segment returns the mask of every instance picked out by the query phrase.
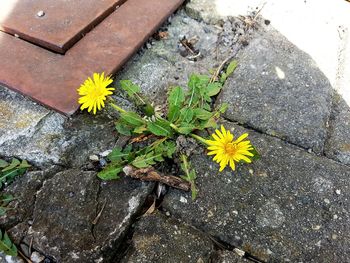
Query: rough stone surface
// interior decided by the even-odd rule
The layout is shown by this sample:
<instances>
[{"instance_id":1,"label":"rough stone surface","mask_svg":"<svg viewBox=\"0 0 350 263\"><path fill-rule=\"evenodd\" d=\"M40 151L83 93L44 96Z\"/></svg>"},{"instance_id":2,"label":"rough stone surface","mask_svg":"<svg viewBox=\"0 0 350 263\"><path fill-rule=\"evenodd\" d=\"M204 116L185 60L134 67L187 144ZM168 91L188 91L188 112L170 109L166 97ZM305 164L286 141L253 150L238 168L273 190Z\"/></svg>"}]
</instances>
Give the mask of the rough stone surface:
<instances>
[{"instance_id":1,"label":"rough stone surface","mask_svg":"<svg viewBox=\"0 0 350 263\"><path fill-rule=\"evenodd\" d=\"M134 263L138 262L147 263L165 262L184 263L189 263L208 262L211 255L214 251L214 246L210 239L202 233L188 226L184 225L173 219L166 217L157 212L156 214L145 216L136 224L136 226L132 241L132 247L123 262L124 263Z\"/></svg>"},{"instance_id":2,"label":"rough stone surface","mask_svg":"<svg viewBox=\"0 0 350 263\"><path fill-rule=\"evenodd\" d=\"M53 178L45 181L43 186L37 194L33 216L33 222L24 240L28 245L33 237L33 249L40 251L53 258L58 262L102 262L116 252L109 250L110 246L117 248L134 217L143 204L144 200L153 188L152 184L142 184L135 181L122 179L118 181L100 183L95 172L82 172L78 170L69 170L55 174ZM92 224L102 208L102 213L96 224Z\"/></svg>"},{"instance_id":3,"label":"rough stone surface","mask_svg":"<svg viewBox=\"0 0 350 263\"><path fill-rule=\"evenodd\" d=\"M98 117L87 114L79 114L70 119L59 114L52 112L22 96L5 88L0 87L0 156L16 157L28 160L31 163L40 167L47 167L53 164L68 166L80 166L85 162L90 154L104 150L113 145L114 141L113 132L114 132L113 123L107 118L100 115Z\"/></svg>"},{"instance_id":4,"label":"rough stone surface","mask_svg":"<svg viewBox=\"0 0 350 263\"><path fill-rule=\"evenodd\" d=\"M217 3L215 1L211 0L191 0L186 6L186 10L189 15L195 19L199 20L203 20L205 22L209 24L214 24L219 22L224 19L225 16L221 15L218 11L216 7L217 7Z\"/></svg>"},{"instance_id":5,"label":"rough stone surface","mask_svg":"<svg viewBox=\"0 0 350 263\"><path fill-rule=\"evenodd\" d=\"M116 82L118 87L118 80L129 79L140 85L142 92L150 98L155 104L163 105L166 99L166 95L169 87L177 85L187 87L188 78L191 73L200 73L207 74L212 67L217 67L227 54L225 49L224 54L217 52L218 44L218 34L222 31L215 27L199 22L187 16L184 11L179 11L176 16L171 19L171 23L162 27L159 31L166 31L169 35L164 39L158 40L150 39L150 49L146 49L140 54L135 55L125 66L123 70L117 75ZM183 37L197 39L197 41L194 46L202 54L194 61L189 59L181 55L182 48L178 43Z\"/></svg>"},{"instance_id":6,"label":"rough stone surface","mask_svg":"<svg viewBox=\"0 0 350 263\"><path fill-rule=\"evenodd\" d=\"M22 259L18 257L9 256L4 254L0 252L0 262L3 263L23 263L26 262Z\"/></svg>"},{"instance_id":7,"label":"rough stone surface","mask_svg":"<svg viewBox=\"0 0 350 263\"><path fill-rule=\"evenodd\" d=\"M257 35L245 49L238 55L239 65L233 75L227 82L219 98L218 103L227 102L230 106L225 114L226 118L244 124L268 134L285 139L290 142L312 150L318 153L322 153L327 133L326 129L331 107L332 88L327 79L308 55L300 50L275 30L269 29Z\"/></svg>"},{"instance_id":8,"label":"rough stone surface","mask_svg":"<svg viewBox=\"0 0 350 263\"><path fill-rule=\"evenodd\" d=\"M222 251L218 252L218 256L215 262L218 263L247 263L252 262L246 259L242 258L235 253L234 252L225 250L226 251Z\"/></svg>"},{"instance_id":9,"label":"rough stone surface","mask_svg":"<svg viewBox=\"0 0 350 263\"><path fill-rule=\"evenodd\" d=\"M197 200L191 202L190 195L172 189L169 194L165 196L163 207L174 217L184 221L230 244L250 253L257 258L271 262L350 262L350 255L350 224L349 204L350 196L349 191L350 185L349 181L350 171L349 167L342 165L324 157L319 157L297 147L288 144L276 138L249 131L252 142L261 154L262 158L250 165L239 165L237 170L233 172L227 168L224 172L218 173L219 166L203 155L194 155L191 160L197 172L199 194ZM234 133L238 135L248 131L239 126L227 123L226 128L235 128Z\"/></svg>"},{"instance_id":10,"label":"rough stone surface","mask_svg":"<svg viewBox=\"0 0 350 263\"><path fill-rule=\"evenodd\" d=\"M329 137L326 146L325 152L327 156L341 162L350 165L350 107L346 101L342 99L342 97L335 95L335 104L330 122L330 128Z\"/></svg>"},{"instance_id":11,"label":"rough stone surface","mask_svg":"<svg viewBox=\"0 0 350 263\"><path fill-rule=\"evenodd\" d=\"M12 209L7 211L6 215L0 217L0 224L3 229L8 229L15 226L20 223L24 223L28 225L28 222L31 218L34 206L36 196L36 192L40 189L45 179L50 178L55 172L57 168L50 171L37 171L29 172L17 178L14 182L4 189L4 193L14 195L15 200L10 203L8 207Z\"/></svg>"}]
</instances>

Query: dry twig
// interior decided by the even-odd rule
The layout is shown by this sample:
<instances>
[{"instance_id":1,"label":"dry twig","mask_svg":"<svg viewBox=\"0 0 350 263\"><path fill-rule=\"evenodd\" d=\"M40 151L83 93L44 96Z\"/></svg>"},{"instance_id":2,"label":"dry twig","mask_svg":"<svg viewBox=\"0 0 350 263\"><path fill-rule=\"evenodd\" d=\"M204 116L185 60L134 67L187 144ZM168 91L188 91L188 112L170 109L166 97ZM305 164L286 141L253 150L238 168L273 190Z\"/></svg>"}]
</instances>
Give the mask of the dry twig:
<instances>
[{"instance_id":1,"label":"dry twig","mask_svg":"<svg viewBox=\"0 0 350 263\"><path fill-rule=\"evenodd\" d=\"M97 224L99 220L106 205L107 201L106 198L103 204L101 209L94 220L93 220L92 224L95 225Z\"/></svg>"},{"instance_id":2,"label":"dry twig","mask_svg":"<svg viewBox=\"0 0 350 263\"><path fill-rule=\"evenodd\" d=\"M128 165L123 168L123 171L126 175L136 179L140 179L142 181L155 181L160 182L172 187L185 191L190 191L190 183L178 177L170 175L164 175L155 170L153 167L144 168L138 169L130 165Z\"/></svg>"},{"instance_id":3,"label":"dry twig","mask_svg":"<svg viewBox=\"0 0 350 263\"><path fill-rule=\"evenodd\" d=\"M229 56L231 57L226 58L220 65L214 73L210 79L210 83L212 83L217 80L220 73L222 69L228 61L232 59L233 57L234 56Z\"/></svg>"}]
</instances>

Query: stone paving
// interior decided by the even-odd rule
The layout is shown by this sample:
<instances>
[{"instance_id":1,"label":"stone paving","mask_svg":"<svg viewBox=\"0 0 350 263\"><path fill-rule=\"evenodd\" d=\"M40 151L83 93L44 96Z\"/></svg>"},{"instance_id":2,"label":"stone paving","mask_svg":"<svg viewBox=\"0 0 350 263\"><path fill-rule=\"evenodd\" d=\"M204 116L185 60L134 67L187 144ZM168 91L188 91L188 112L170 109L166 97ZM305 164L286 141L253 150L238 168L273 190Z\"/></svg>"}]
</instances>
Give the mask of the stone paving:
<instances>
[{"instance_id":1,"label":"stone paving","mask_svg":"<svg viewBox=\"0 0 350 263\"><path fill-rule=\"evenodd\" d=\"M115 79L130 79L140 84L143 92L159 105L164 103L167 89L173 84L186 85L186 77L193 72L207 73L210 68L217 67L225 58L235 55L239 65L233 76L228 79L217 101L230 103L222 122L236 134L248 132L251 140L261 154L261 159L249 165L239 165L235 172L227 170L219 174L218 167L203 152L191 155L191 159L198 176L199 197L193 202L188 193L170 189L154 213L145 214L155 195L158 185L125 179L106 183L98 180L89 156L94 155L101 157L116 144L123 144L123 138L114 133L113 120L107 112L93 117L85 113L78 113L70 119L51 111L5 88L0 88L0 156L25 158L36 167L6 188L5 192L17 195L17 200L11 204L15 209L0 218L0 227L8 231L12 239L33 262L78 262L129 262L208 262L227 263L258 262L350 262L350 183L348 179L350 175L350 112L347 100L318 68L317 62L260 18L256 29L249 27L240 19L222 17L204 8L201 1L193 1L176 13L162 29L169 33L168 39L159 40L150 39L145 47L128 62ZM199 39L196 45L202 56L194 62L185 56L178 42L183 36ZM21 258L15 259L0 254L0 262L24 262ZM126 107L133 107L126 99L117 94L117 100Z\"/></svg>"}]
</instances>

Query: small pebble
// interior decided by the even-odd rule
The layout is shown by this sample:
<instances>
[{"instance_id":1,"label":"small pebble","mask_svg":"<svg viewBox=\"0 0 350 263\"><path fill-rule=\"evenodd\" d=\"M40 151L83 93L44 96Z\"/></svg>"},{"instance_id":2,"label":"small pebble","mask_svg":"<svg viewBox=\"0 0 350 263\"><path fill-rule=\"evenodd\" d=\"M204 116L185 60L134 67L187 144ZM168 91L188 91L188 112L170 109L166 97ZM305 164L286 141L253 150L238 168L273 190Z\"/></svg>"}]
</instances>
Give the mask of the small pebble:
<instances>
[{"instance_id":1,"label":"small pebble","mask_svg":"<svg viewBox=\"0 0 350 263\"><path fill-rule=\"evenodd\" d=\"M18 38L19 38L19 35L18 34L14 34L15 37Z\"/></svg>"},{"instance_id":2,"label":"small pebble","mask_svg":"<svg viewBox=\"0 0 350 263\"><path fill-rule=\"evenodd\" d=\"M107 161L104 159L100 159L99 162L100 166L103 167L107 165Z\"/></svg>"},{"instance_id":3,"label":"small pebble","mask_svg":"<svg viewBox=\"0 0 350 263\"><path fill-rule=\"evenodd\" d=\"M170 212L167 211L165 214L166 214L166 216L170 217L171 213L170 215Z\"/></svg>"},{"instance_id":4,"label":"small pebble","mask_svg":"<svg viewBox=\"0 0 350 263\"><path fill-rule=\"evenodd\" d=\"M39 17L43 17L45 14L45 12L41 10L37 12L37 16Z\"/></svg>"},{"instance_id":5,"label":"small pebble","mask_svg":"<svg viewBox=\"0 0 350 263\"><path fill-rule=\"evenodd\" d=\"M338 195L342 194L341 193L341 190L338 189L334 192Z\"/></svg>"},{"instance_id":6,"label":"small pebble","mask_svg":"<svg viewBox=\"0 0 350 263\"><path fill-rule=\"evenodd\" d=\"M45 258L46 257L37 252L34 252L32 253L30 258L33 263L39 263L43 261L44 261Z\"/></svg>"},{"instance_id":7,"label":"small pebble","mask_svg":"<svg viewBox=\"0 0 350 263\"><path fill-rule=\"evenodd\" d=\"M338 236L336 234L332 234L332 238L333 240L337 239Z\"/></svg>"},{"instance_id":8,"label":"small pebble","mask_svg":"<svg viewBox=\"0 0 350 263\"><path fill-rule=\"evenodd\" d=\"M112 151L113 150L107 150L99 154L103 157L105 157L109 155Z\"/></svg>"},{"instance_id":9,"label":"small pebble","mask_svg":"<svg viewBox=\"0 0 350 263\"><path fill-rule=\"evenodd\" d=\"M333 215L333 219L338 219L338 216L337 215Z\"/></svg>"},{"instance_id":10,"label":"small pebble","mask_svg":"<svg viewBox=\"0 0 350 263\"><path fill-rule=\"evenodd\" d=\"M315 225L317 226L313 226L312 229L314 230L318 230L322 227L319 225Z\"/></svg>"},{"instance_id":11,"label":"small pebble","mask_svg":"<svg viewBox=\"0 0 350 263\"><path fill-rule=\"evenodd\" d=\"M234 248L234 252L241 257L243 257L245 254L245 252L237 248Z\"/></svg>"},{"instance_id":12,"label":"small pebble","mask_svg":"<svg viewBox=\"0 0 350 263\"><path fill-rule=\"evenodd\" d=\"M310 148L306 151L308 151L308 153L312 153L312 149Z\"/></svg>"},{"instance_id":13,"label":"small pebble","mask_svg":"<svg viewBox=\"0 0 350 263\"><path fill-rule=\"evenodd\" d=\"M90 155L89 158L91 161L99 161L99 157L96 155Z\"/></svg>"},{"instance_id":14,"label":"small pebble","mask_svg":"<svg viewBox=\"0 0 350 263\"><path fill-rule=\"evenodd\" d=\"M330 204L330 200L326 198L325 200L324 198L324 201L326 204Z\"/></svg>"},{"instance_id":15,"label":"small pebble","mask_svg":"<svg viewBox=\"0 0 350 263\"><path fill-rule=\"evenodd\" d=\"M187 199L185 197L181 196L180 198L180 202L185 203L187 203Z\"/></svg>"},{"instance_id":16,"label":"small pebble","mask_svg":"<svg viewBox=\"0 0 350 263\"><path fill-rule=\"evenodd\" d=\"M6 255L5 258L5 262L8 263L24 263L24 260L18 257L14 257L9 255Z\"/></svg>"}]
</instances>

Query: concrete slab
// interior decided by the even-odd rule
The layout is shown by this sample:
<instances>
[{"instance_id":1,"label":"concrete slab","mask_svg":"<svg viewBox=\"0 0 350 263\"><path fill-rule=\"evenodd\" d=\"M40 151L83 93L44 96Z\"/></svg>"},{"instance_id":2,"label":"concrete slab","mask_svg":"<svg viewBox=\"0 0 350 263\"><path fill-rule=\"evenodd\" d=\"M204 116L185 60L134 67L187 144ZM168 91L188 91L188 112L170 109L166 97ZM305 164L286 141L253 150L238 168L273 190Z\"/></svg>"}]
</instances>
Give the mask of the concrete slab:
<instances>
[{"instance_id":1,"label":"concrete slab","mask_svg":"<svg viewBox=\"0 0 350 263\"><path fill-rule=\"evenodd\" d=\"M217 164L203 154L192 156L192 163L197 172L197 182L199 191L198 198L192 202L190 195L179 191L172 190L164 197L163 208L173 216L251 254L261 260L269 262L313 262L321 263L350 261L350 225L349 202L350 198L349 167L338 163L327 158L315 156L297 147L289 145L279 139L257 133L229 123L225 123L226 128L231 128L237 136L247 131L252 143L261 154L262 158L250 165L240 165L235 173L228 169L221 173Z\"/></svg>"},{"instance_id":2,"label":"concrete slab","mask_svg":"<svg viewBox=\"0 0 350 263\"><path fill-rule=\"evenodd\" d=\"M236 56L239 64L232 76L228 79L218 99L217 104L228 103L229 107L224 116L229 119L247 125L265 133L282 138L290 142L322 154L327 134L327 130L332 104L333 89L325 75L319 69L311 57L296 47L277 31L270 27L259 32L245 49Z\"/></svg>"}]
</instances>

